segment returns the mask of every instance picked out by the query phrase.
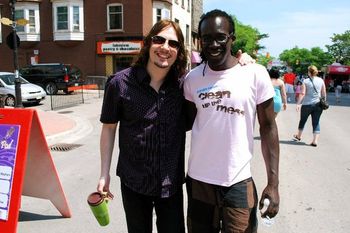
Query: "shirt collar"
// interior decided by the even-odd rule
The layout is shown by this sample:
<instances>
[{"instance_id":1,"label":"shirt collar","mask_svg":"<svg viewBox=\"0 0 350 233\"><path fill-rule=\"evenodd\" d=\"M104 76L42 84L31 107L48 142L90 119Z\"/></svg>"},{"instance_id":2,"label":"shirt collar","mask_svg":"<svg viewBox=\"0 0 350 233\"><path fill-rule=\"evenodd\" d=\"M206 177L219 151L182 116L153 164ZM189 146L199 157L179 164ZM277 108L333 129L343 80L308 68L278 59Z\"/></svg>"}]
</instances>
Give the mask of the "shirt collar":
<instances>
[{"instance_id":1,"label":"shirt collar","mask_svg":"<svg viewBox=\"0 0 350 233\"><path fill-rule=\"evenodd\" d=\"M136 79L141 83L145 83L149 84L151 79L145 67L141 66L135 66L135 71ZM165 78L165 80L164 84L167 85L178 85L179 83L175 77L175 73L174 69L170 69Z\"/></svg>"}]
</instances>

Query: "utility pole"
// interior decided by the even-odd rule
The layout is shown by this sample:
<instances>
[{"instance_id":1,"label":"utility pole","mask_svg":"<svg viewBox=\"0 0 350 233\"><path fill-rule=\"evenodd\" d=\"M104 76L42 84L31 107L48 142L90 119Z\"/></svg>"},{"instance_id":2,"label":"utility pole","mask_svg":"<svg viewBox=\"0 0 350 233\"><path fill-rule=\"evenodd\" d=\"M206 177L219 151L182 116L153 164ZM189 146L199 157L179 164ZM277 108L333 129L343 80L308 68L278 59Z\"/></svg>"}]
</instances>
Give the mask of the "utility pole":
<instances>
[{"instance_id":1,"label":"utility pole","mask_svg":"<svg viewBox=\"0 0 350 233\"><path fill-rule=\"evenodd\" d=\"M21 92L21 83L19 78L19 74L18 57L17 35L16 31L17 31L16 27L17 25L15 17L15 6L16 0L9 0L9 4L11 9L12 31L13 39L13 58L14 66L15 72L14 70L15 78L15 94L16 96L15 101L16 99L15 107L18 108L23 108Z\"/></svg>"}]
</instances>

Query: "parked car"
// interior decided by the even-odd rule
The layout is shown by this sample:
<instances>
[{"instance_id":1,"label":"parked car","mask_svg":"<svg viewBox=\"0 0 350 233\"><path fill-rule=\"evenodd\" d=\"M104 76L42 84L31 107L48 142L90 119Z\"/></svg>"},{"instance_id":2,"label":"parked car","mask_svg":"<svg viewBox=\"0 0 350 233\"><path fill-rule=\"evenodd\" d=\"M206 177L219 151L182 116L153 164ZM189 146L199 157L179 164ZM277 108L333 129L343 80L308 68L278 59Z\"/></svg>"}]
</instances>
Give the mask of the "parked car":
<instances>
[{"instance_id":1,"label":"parked car","mask_svg":"<svg viewBox=\"0 0 350 233\"><path fill-rule=\"evenodd\" d=\"M68 88L81 85L85 82L82 77L82 73L80 69L74 65L58 63L42 63L40 64L32 65L23 68L19 71L22 77L28 80L30 82L42 86L46 92L46 93L50 95L57 94L58 90L63 90L67 94L74 92Z\"/></svg>"},{"instance_id":2,"label":"parked car","mask_svg":"<svg viewBox=\"0 0 350 233\"><path fill-rule=\"evenodd\" d=\"M42 87L39 86L28 82L28 81L21 77L19 77L21 84L21 92L22 102L25 103L33 103L38 104L43 100L45 99L46 95L46 94ZM0 95L3 96L3 100L5 105L10 106L15 106L15 76L13 73L5 72L0 72Z\"/></svg>"}]
</instances>

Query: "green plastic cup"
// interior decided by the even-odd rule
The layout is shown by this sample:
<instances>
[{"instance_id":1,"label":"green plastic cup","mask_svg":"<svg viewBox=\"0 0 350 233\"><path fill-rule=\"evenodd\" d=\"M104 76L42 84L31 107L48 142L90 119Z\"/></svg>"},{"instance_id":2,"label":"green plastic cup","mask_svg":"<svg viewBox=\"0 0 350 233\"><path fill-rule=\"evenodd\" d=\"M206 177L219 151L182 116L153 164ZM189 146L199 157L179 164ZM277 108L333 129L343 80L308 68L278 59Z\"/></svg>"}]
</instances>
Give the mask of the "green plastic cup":
<instances>
[{"instance_id":1,"label":"green plastic cup","mask_svg":"<svg viewBox=\"0 0 350 233\"><path fill-rule=\"evenodd\" d=\"M98 192L94 192L89 195L87 201L94 215L98 222L101 226L105 226L109 224L109 217L108 208L107 203L108 205L108 199L105 195Z\"/></svg>"}]
</instances>

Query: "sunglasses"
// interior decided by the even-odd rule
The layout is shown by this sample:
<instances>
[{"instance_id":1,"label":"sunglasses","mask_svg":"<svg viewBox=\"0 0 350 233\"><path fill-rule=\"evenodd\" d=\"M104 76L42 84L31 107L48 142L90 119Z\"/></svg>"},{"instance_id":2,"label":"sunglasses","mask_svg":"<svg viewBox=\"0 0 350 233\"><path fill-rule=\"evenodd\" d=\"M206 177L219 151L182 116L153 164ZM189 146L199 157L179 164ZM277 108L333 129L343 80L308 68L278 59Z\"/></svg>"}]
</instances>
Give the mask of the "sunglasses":
<instances>
[{"instance_id":1,"label":"sunglasses","mask_svg":"<svg viewBox=\"0 0 350 233\"><path fill-rule=\"evenodd\" d=\"M232 33L228 35L221 33L215 35L214 36L210 35L205 35L201 37L201 39L202 43L206 45L211 44L215 41L220 44L226 44L230 37L231 39L232 37Z\"/></svg>"},{"instance_id":2,"label":"sunglasses","mask_svg":"<svg viewBox=\"0 0 350 233\"><path fill-rule=\"evenodd\" d=\"M155 36L151 37L151 40L153 44L156 44L161 45L165 44L166 41L168 41L168 45L172 48L177 49L179 49L180 45L180 42L175 40L169 40L161 36Z\"/></svg>"}]
</instances>

